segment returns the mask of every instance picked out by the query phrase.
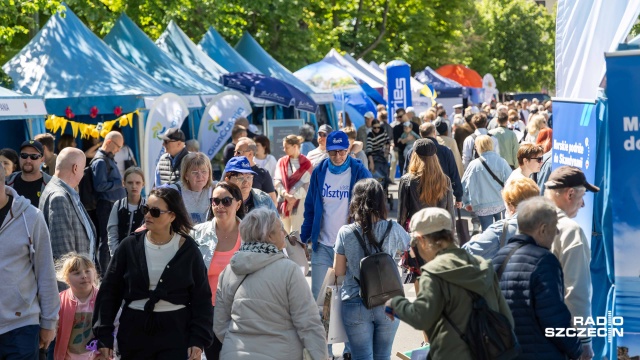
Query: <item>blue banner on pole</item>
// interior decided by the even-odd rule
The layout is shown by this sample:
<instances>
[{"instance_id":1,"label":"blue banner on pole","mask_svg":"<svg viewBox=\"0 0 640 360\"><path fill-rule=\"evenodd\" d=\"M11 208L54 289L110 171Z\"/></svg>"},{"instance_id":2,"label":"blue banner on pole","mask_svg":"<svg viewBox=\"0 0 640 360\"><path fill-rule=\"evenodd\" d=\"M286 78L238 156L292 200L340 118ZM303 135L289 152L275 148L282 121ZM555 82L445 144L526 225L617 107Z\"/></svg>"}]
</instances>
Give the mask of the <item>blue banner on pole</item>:
<instances>
[{"instance_id":1,"label":"blue banner on pole","mask_svg":"<svg viewBox=\"0 0 640 360\"><path fill-rule=\"evenodd\" d=\"M595 101L574 101L559 99L553 99L553 113L554 121L553 136L552 169L567 165L580 168L586 176L587 181L591 184L595 183L597 137ZM586 192L584 198L585 205L574 219L581 227L589 240L592 232L594 193Z\"/></svg>"},{"instance_id":2,"label":"blue banner on pole","mask_svg":"<svg viewBox=\"0 0 640 360\"><path fill-rule=\"evenodd\" d=\"M640 74L637 70L640 66L640 55L636 52L607 54L607 87L609 123L609 135L611 166L609 182L612 188L610 199L612 212L616 299L614 313L624 318L624 338L617 339L618 354L623 346L631 358L640 355L640 207L640 191L637 183L640 178L640 130L639 126L640 110Z\"/></svg>"},{"instance_id":3,"label":"blue banner on pole","mask_svg":"<svg viewBox=\"0 0 640 360\"><path fill-rule=\"evenodd\" d=\"M405 62L398 59L387 64L386 70L387 84L387 100L390 117L394 114L397 109L402 108L406 109L407 107L412 106L412 99L410 83L411 73L410 66Z\"/></svg>"}]
</instances>

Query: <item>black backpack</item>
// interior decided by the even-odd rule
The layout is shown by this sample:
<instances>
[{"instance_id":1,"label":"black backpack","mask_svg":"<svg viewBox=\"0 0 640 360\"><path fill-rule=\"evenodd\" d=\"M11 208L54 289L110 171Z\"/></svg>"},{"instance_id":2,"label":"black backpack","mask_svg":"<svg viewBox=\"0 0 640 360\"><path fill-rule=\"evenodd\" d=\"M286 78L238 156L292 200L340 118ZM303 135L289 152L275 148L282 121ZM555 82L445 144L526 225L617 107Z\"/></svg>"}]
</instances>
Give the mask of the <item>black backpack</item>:
<instances>
[{"instance_id":1,"label":"black backpack","mask_svg":"<svg viewBox=\"0 0 640 360\"><path fill-rule=\"evenodd\" d=\"M385 304L386 301L396 296L404 296L404 289L402 284L397 266L392 256L383 251L383 243L390 233L392 226L392 221L389 220L387 228L380 242L376 244L376 253L371 254L368 249L363 238L358 232L354 225L350 225L365 253L365 257L360 262L360 270L359 279L354 279L358 282L360 289L360 295L363 300L365 307L369 309Z\"/></svg>"},{"instance_id":2,"label":"black backpack","mask_svg":"<svg viewBox=\"0 0 640 360\"><path fill-rule=\"evenodd\" d=\"M85 208L86 211L92 211L96 209L97 205L97 194L94 188L92 165L97 159L104 159L106 164L107 172L107 176L109 176L112 169L110 164L108 160L99 152L97 152L93 159L90 161L89 165L84 168L84 174L78 186L78 191L80 198L81 202Z\"/></svg>"},{"instance_id":3,"label":"black backpack","mask_svg":"<svg viewBox=\"0 0 640 360\"><path fill-rule=\"evenodd\" d=\"M473 139L474 141L474 145L472 148L472 159L476 159L479 158L479 153L478 155L477 151L475 147L475 141L478 135L474 133L470 135ZM492 137L494 136L490 133L487 133L488 136Z\"/></svg>"},{"instance_id":4,"label":"black backpack","mask_svg":"<svg viewBox=\"0 0 640 360\"><path fill-rule=\"evenodd\" d=\"M509 360L517 358L521 352L521 348L514 331L507 317L500 313L491 309L484 298L478 294L465 289L472 299L472 307L471 314L468 321L466 330L463 334L459 329L443 310L443 316L450 324L458 334L463 341L468 345L474 360ZM521 246L516 246L508 255L497 274L499 280L511 255Z\"/></svg>"}]
</instances>

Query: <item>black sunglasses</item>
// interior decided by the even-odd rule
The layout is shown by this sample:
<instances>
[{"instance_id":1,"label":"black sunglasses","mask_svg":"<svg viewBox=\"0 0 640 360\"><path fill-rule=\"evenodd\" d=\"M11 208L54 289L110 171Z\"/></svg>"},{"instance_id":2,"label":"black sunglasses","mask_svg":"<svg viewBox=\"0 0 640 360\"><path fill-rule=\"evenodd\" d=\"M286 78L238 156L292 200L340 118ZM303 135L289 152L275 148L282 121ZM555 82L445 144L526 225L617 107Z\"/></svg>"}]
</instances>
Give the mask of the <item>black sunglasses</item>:
<instances>
[{"instance_id":1,"label":"black sunglasses","mask_svg":"<svg viewBox=\"0 0 640 360\"><path fill-rule=\"evenodd\" d=\"M379 126L373 126L372 129L374 130L378 130L382 128Z\"/></svg>"},{"instance_id":2,"label":"black sunglasses","mask_svg":"<svg viewBox=\"0 0 640 360\"><path fill-rule=\"evenodd\" d=\"M25 159L29 158L34 161L39 159L44 155L38 154L34 154L20 153L20 156L21 158L27 160Z\"/></svg>"},{"instance_id":3,"label":"black sunglasses","mask_svg":"<svg viewBox=\"0 0 640 360\"><path fill-rule=\"evenodd\" d=\"M542 163L543 159L542 155L541 157L530 158L530 160L535 160L539 163Z\"/></svg>"},{"instance_id":4,"label":"black sunglasses","mask_svg":"<svg viewBox=\"0 0 640 360\"><path fill-rule=\"evenodd\" d=\"M173 211L167 210L160 210L160 209L156 207L150 208L146 205L144 205L140 207L143 214L145 216L148 212L152 217L156 218L160 217L162 214L166 213L170 213Z\"/></svg>"},{"instance_id":5,"label":"black sunglasses","mask_svg":"<svg viewBox=\"0 0 640 360\"><path fill-rule=\"evenodd\" d=\"M211 203L217 206L221 204L221 202L224 207L229 207L231 206L234 199L231 197L226 197L222 198L211 198Z\"/></svg>"}]
</instances>

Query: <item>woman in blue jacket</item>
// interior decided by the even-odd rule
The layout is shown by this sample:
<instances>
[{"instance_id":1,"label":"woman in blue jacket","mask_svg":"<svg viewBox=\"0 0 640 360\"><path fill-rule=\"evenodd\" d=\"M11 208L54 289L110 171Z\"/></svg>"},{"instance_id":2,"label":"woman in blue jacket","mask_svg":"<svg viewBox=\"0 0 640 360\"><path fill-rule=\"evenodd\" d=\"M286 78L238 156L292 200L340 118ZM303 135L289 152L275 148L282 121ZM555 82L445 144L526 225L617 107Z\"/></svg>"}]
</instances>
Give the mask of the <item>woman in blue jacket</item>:
<instances>
[{"instance_id":1,"label":"woman in blue jacket","mask_svg":"<svg viewBox=\"0 0 640 360\"><path fill-rule=\"evenodd\" d=\"M483 232L495 221L500 220L503 216L505 208L501 195L502 188L512 171L507 162L499 155L493 151L493 139L487 135L481 135L476 138L475 143L476 150L480 156L472 161L467 168L462 178L463 196L462 201L467 211L473 211L479 218Z\"/></svg>"},{"instance_id":2,"label":"woman in blue jacket","mask_svg":"<svg viewBox=\"0 0 640 360\"><path fill-rule=\"evenodd\" d=\"M317 165L312 174L307 195L305 201L304 219L301 230L301 238L305 243L312 242L312 254L311 258L312 276L311 284L313 296L317 299L323 281L328 269L333 266L335 252L334 247L339 230L342 226L351 222L349 218L349 204L354 184L358 181L365 178L371 178L371 174L362 163L348 156L349 140L345 132L335 131L329 134L326 141L326 149L330 157L323 160Z\"/></svg>"}]
</instances>

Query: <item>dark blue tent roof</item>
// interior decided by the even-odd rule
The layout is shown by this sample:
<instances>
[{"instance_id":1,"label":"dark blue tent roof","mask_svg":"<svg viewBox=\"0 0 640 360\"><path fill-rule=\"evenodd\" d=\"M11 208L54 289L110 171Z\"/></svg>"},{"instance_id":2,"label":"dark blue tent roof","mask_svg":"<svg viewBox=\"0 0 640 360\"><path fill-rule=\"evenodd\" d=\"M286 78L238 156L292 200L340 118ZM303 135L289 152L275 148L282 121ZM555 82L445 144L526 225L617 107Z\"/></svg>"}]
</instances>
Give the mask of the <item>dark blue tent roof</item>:
<instances>
[{"instance_id":1,"label":"dark blue tent roof","mask_svg":"<svg viewBox=\"0 0 640 360\"><path fill-rule=\"evenodd\" d=\"M415 78L422 83L432 85L436 91L438 97L461 97L466 93L465 88L461 85L453 80L444 77L440 75L434 70L427 66L424 70L415 74Z\"/></svg>"},{"instance_id":2,"label":"dark blue tent roof","mask_svg":"<svg viewBox=\"0 0 640 360\"><path fill-rule=\"evenodd\" d=\"M104 40L111 48L138 68L162 83L181 89L186 94L214 94L224 91L221 87L200 78L181 64L177 63L168 55L158 48L150 38L126 15L122 14L110 32L105 36Z\"/></svg>"},{"instance_id":3,"label":"dark blue tent roof","mask_svg":"<svg viewBox=\"0 0 640 360\"><path fill-rule=\"evenodd\" d=\"M117 54L87 28L70 9L67 7L63 18L60 13L54 14L36 36L15 56L3 66L4 71L12 78L17 88L24 92L44 97L47 110L50 114L64 115L66 107L70 106L76 115L89 114L91 107L97 106L101 113L112 113L115 106L121 106L124 112L130 112L144 106L141 96L148 95L153 96L168 92L182 93L178 90L160 83L136 68Z\"/></svg>"},{"instance_id":4,"label":"dark blue tent roof","mask_svg":"<svg viewBox=\"0 0 640 360\"><path fill-rule=\"evenodd\" d=\"M211 25L198 45L198 48L223 67L230 72L240 72L263 73L244 58L229 44L222 37Z\"/></svg>"}]
</instances>

